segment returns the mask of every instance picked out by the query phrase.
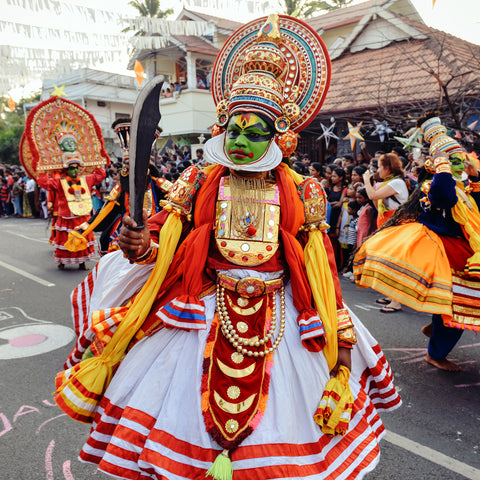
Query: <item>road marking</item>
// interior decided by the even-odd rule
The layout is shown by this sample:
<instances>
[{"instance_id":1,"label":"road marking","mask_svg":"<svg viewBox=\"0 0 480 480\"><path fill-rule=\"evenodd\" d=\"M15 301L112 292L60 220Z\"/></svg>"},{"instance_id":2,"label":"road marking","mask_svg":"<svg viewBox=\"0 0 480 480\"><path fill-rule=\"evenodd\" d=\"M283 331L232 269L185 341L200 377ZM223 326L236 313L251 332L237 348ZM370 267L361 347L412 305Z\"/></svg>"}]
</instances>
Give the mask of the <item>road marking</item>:
<instances>
[{"instance_id":1,"label":"road marking","mask_svg":"<svg viewBox=\"0 0 480 480\"><path fill-rule=\"evenodd\" d=\"M430 448L390 431L386 432L385 440L392 444L404 449L416 455L424 458L449 470L459 474L471 480L478 480L480 477L480 470Z\"/></svg>"},{"instance_id":2,"label":"road marking","mask_svg":"<svg viewBox=\"0 0 480 480\"><path fill-rule=\"evenodd\" d=\"M44 239L40 239L31 237L12 231L7 230L4 232L14 235L18 236L25 239L42 243L49 243L48 240Z\"/></svg>"},{"instance_id":3,"label":"road marking","mask_svg":"<svg viewBox=\"0 0 480 480\"><path fill-rule=\"evenodd\" d=\"M378 310L383 307L374 305L366 304L354 304L353 306L360 309L368 311L373 310Z\"/></svg>"},{"instance_id":4,"label":"road marking","mask_svg":"<svg viewBox=\"0 0 480 480\"><path fill-rule=\"evenodd\" d=\"M2 267L6 268L10 270L34 281L44 286L51 287L55 286L55 284L36 276L16 267L8 264L4 262L0 261L0 267Z\"/></svg>"}]
</instances>

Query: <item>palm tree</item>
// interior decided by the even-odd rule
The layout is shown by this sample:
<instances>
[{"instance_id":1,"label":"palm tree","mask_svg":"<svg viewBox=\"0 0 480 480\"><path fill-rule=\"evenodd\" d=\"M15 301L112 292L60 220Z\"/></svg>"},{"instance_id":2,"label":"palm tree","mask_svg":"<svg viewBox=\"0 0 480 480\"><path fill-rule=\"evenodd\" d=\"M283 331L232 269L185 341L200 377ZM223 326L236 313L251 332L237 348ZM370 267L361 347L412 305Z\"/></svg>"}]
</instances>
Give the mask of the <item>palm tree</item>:
<instances>
[{"instance_id":1,"label":"palm tree","mask_svg":"<svg viewBox=\"0 0 480 480\"><path fill-rule=\"evenodd\" d=\"M159 0L143 0L143 2L140 0L132 0L128 3L133 7L139 12L139 16L143 17L158 18L164 18L169 15L173 14L174 10L170 8L166 10L160 10L160 4ZM134 30L134 27L128 26L122 30L122 33L126 33ZM135 36L144 36L148 33L142 30L140 30L135 33Z\"/></svg>"},{"instance_id":2,"label":"palm tree","mask_svg":"<svg viewBox=\"0 0 480 480\"><path fill-rule=\"evenodd\" d=\"M354 0L323 0L319 1L313 0L281 0L280 4L284 9L284 13L293 17L306 18L311 16L318 11L331 11L348 6Z\"/></svg>"},{"instance_id":3,"label":"palm tree","mask_svg":"<svg viewBox=\"0 0 480 480\"><path fill-rule=\"evenodd\" d=\"M143 0L143 2L139 0L133 0L129 2L131 6L138 10L139 14L144 17L159 18L164 18L173 13L175 11L171 8L166 10L160 10L160 4L159 0Z\"/></svg>"}]
</instances>

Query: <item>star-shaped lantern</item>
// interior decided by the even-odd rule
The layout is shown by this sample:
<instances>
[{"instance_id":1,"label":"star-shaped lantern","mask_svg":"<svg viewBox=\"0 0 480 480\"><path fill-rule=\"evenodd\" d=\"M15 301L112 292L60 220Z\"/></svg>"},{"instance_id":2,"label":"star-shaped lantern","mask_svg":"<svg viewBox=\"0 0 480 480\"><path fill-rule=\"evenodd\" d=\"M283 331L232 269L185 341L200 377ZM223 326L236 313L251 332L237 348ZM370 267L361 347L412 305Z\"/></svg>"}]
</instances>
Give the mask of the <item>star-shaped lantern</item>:
<instances>
[{"instance_id":1,"label":"star-shaped lantern","mask_svg":"<svg viewBox=\"0 0 480 480\"><path fill-rule=\"evenodd\" d=\"M65 84L59 87L57 85L53 84L54 88L54 91L49 95L52 96L57 96L59 97L66 96L68 95L64 92L65 86Z\"/></svg>"},{"instance_id":2,"label":"star-shaped lantern","mask_svg":"<svg viewBox=\"0 0 480 480\"><path fill-rule=\"evenodd\" d=\"M383 143L385 139L385 135L389 136L388 135L389 133L393 133L393 130L389 128L386 122L379 122L378 120L374 119L373 118L373 122L375 123L375 129L373 133L373 135L378 135L380 139L381 143Z\"/></svg>"},{"instance_id":3,"label":"star-shaped lantern","mask_svg":"<svg viewBox=\"0 0 480 480\"><path fill-rule=\"evenodd\" d=\"M422 148L423 145L417 141L422 133L420 128L415 128L411 134L406 138L394 136L394 139L401 143L404 149L405 150L410 152L415 148ZM407 136L411 131L411 130L407 131Z\"/></svg>"},{"instance_id":4,"label":"star-shaped lantern","mask_svg":"<svg viewBox=\"0 0 480 480\"><path fill-rule=\"evenodd\" d=\"M344 140L349 139L350 139L351 147L352 151L353 151L355 147L355 143L357 139L363 141L364 139L360 133L360 129L363 123L363 121L356 126L354 128L353 125L349 122L347 122L349 130L349 132L344 138Z\"/></svg>"},{"instance_id":5,"label":"star-shaped lantern","mask_svg":"<svg viewBox=\"0 0 480 480\"><path fill-rule=\"evenodd\" d=\"M335 126L335 122L334 122L328 127L327 127L321 123L321 126L323 133L316 139L319 140L323 138L325 139L326 147L328 150L330 138L331 139L338 139L338 137L333 131L333 130Z\"/></svg>"}]
</instances>

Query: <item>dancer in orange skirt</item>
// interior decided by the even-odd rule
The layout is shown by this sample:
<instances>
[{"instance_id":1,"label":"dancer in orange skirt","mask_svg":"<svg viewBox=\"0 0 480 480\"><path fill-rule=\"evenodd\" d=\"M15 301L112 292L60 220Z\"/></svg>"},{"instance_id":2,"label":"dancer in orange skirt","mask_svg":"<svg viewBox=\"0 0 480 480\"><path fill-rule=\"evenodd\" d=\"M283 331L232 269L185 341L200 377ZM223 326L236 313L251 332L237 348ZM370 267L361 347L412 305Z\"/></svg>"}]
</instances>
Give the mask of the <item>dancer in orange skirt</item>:
<instances>
[{"instance_id":1,"label":"dancer in orange skirt","mask_svg":"<svg viewBox=\"0 0 480 480\"><path fill-rule=\"evenodd\" d=\"M460 371L460 367L446 358L459 339L464 329L480 331L480 230L480 181L478 167L455 140L447 136L445 128L438 117L425 117L419 121L425 138L430 144L430 154L434 160L426 160L425 169L419 177L419 187L377 234L366 241L356 254L354 262L354 273L357 284L363 287L370 287L412 308L433 314L432 324L424 327L423 332L430 337L426 361L440 369Z\"/></svg>"}]
</instances>

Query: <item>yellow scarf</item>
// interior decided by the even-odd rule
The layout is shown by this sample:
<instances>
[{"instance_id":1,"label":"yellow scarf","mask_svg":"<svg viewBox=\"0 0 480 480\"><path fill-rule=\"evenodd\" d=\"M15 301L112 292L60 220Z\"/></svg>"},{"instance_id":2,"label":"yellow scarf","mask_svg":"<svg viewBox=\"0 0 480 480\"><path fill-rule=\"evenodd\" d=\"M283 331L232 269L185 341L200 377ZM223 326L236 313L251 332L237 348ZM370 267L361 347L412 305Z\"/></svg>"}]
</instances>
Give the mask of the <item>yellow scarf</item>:
<instances>
[{"instance_id":1,"label":"yellow scarf","mask_svg":"<svg viewBox=\"0 0 480 480\"><path fill-rule=\"evenodd\" d=\"M323 323L327 342L323 350L325 356L330 369L334 367L337 361L338 348L337 337L337 309L334 284L326 250L323 241L321 230L312 230L309 234L309 238L304 250L306 271L311 288L314 301L315 307ZM303 181L303 177L292 170L288 168L288 172L298 186Z\"/></svg>"},{"instance_id":2,"label":"yellow scarf","mask_svg":"<svg viewBox=\"0 0 480 480\"><path fill-rule=\"evenodd\" d=\"M386 199L379 199L378 202L378 211L380 214L384 214L386 212L390 210L386 208L384 201ZM383 181L378 188L378 190L384 186L385 186L392 180L397 177L392 174L391 174L383 180Z\"/></svg>"},{"instance_id":3,"label":"yellow scarf","mask_svg":"<svg viewBox=\"0 0 480 480\"><path fill-rule=\"evenodd\" d=\"M458 201L452 209L452 215L454 220L461 225L464 234L475 254L467 260L464 271L468 275L473 277L480 278L480 215L478 207L475 201L470 195L466 193L462 182L457 182L456 190Z\"/></svg>"}]
</instances>

